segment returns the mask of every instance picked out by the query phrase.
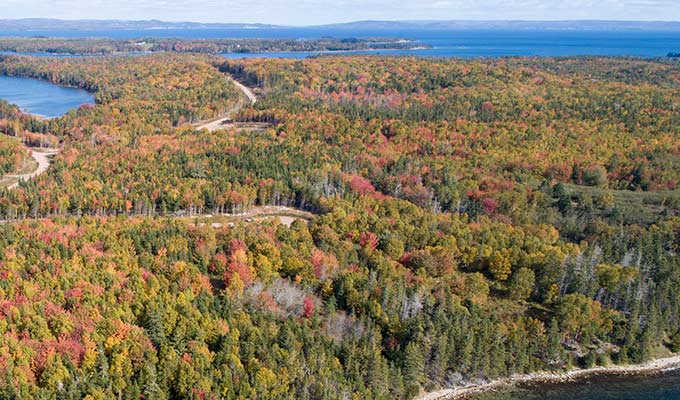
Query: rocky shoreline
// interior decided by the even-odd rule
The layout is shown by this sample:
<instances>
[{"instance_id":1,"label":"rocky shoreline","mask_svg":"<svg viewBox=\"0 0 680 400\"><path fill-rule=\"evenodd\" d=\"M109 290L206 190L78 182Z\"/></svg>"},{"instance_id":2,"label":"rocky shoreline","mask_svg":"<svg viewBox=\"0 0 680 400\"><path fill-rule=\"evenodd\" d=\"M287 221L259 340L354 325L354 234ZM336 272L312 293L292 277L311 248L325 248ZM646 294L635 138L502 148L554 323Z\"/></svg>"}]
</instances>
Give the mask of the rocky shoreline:
<instances>
[{"instance_id":1,"label":"rocky shoreline","mask_svg":"<svg viewBox=\"0 0 680 400\"><path fill-rule=\"evenodd\" d=\"M522 384L535 384L568 382L594 375L633 375L664 372L680 367L680 355L657 359L645 363L632 365L618 365L606 367L597 367L586 369L576 369L561 373L544 372L511 376L511 377L491 381L481 384L469 385L429 392L419 396L416 400L457 400L464 399L468 396L480 393L493 391Z\"/></svg>"}]
</instances>

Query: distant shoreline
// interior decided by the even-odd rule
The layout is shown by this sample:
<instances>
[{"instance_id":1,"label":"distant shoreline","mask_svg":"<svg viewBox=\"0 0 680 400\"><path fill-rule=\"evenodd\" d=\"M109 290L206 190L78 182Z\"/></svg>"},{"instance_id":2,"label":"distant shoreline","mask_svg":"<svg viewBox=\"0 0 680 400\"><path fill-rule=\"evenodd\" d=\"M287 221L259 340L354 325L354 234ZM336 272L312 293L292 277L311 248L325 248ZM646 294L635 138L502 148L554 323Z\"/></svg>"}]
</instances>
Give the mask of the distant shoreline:
<instances>
[{"instance_id":1,"label":"distant shoreline","mask_svg":"<svg viewBox=\"0 0 680 400\"><path fill-rule=\"evenodd\" d=\"M302 25L283 25L268 23L258 23L253 21L224 23L185 21L100 19L83 19L69 20L49 18L0 18L0 30L44 31L55 30L79 30L83 31L98 30L142 30L151 31L174 30L253 30L274 29L278 30L291 29L335 29L348 30L357 29L362 30L371 29L527 29L586 30L590 29L617 30L633 29L638 30L680 30L680 22L671 20L644 21L628 20L581 19L543 20L511 19L441 19L363 20L348 22Z\"/></svg>"},{"instance_id":2,"label":"distant shoreline","mask_svg":"<svg viewBox=\"0 0 680 400\"><path fill-rule=\"evenodd\" d=\"M434 47L428 46L421 45L412 47L397 47L375 48L361 49L339 50L300 50L278 51L252 52L235 52L213 53L204 53L215 56L234 55L236 56L241 55L245 56L278 54L282 53L289 54L308 54L312 55L339 54L364 53L378 53L384 51L418 51L431 49ZM0 55L38 57L105 57L128 56L139 56L159 54L176 53L172 51L160 50L158 51L130 52L94 53L61 53L39 52L28 52L0 51Z\"/></svg>"},{"instance_id":3,"label":"distant shoreline","mask_svg":"<svg viewBox=\"0 0 680 400\"><path fill-rule=\"evenodd\" d=\"M596 375L633 375L662 373L680 368L680 354L669 357L656 359L645 363L628 365L617 365L606 367L597 367L585 369L575 369L562 373L539 372L530 374L516 375L506 378L494 380L483 384L469 385L429 392L417 397L416 400L459 400L464 399L471 395L509 388L522 384L539 384L568 382Z\"/></svg>"},{"instance_id":4,"label":"distant shoreline","mask_svg":"<svg viewBox=\"0 0 680 400\"><path fill-rule=\"evenodd\" d=\"M77 57L126 56L140 56L158 53L191 53L211 55L230 54L305 53L337 53L393 51L427 49L433 47L418 40L395 37L350 38L324 37L316 39L256 38L190 38L186 37L170 38L157 37L153 38L122 39L106 38L77 38L43 37L35 38L15 36L4 37L0 34L0 56Z\"/></svg>"}]
</instances>

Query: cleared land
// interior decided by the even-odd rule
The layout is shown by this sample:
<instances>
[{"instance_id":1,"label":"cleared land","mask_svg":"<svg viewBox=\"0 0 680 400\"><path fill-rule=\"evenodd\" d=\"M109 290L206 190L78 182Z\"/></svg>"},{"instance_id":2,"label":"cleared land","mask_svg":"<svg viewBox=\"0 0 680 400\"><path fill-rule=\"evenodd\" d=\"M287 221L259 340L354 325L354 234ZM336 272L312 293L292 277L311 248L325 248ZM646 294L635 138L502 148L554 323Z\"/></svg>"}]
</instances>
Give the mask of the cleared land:
<instances>
[{"instance_id":1,"label":"cleared land","mask_svg":"<svg viewBox=\"0 0 680 400\"><path fill-rule=\"evenodd\" d=\"M42 149L28 148L31 158L26 160L25 161L23 167L15 174L11 174L7 175L0 180L0 185L4 186L11 190L17 188L20 182L32 179L42 174L47 171L51 163L51 157L60 152L56 149Z\"/></svg>"}]
</instances>

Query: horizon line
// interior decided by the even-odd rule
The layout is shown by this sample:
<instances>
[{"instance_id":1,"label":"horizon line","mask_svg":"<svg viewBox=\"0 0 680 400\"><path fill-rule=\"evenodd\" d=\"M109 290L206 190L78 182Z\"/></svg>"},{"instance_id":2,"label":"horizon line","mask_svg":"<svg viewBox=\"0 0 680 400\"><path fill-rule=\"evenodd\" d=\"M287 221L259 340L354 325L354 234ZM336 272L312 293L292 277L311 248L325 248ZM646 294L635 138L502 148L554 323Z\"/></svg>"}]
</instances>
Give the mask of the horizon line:
<instances>
[{"instance_id":1,"label":"horizon line","mask_svg":"<svg viewBox=\"0 0 680 400\"><path fill-rule=\"evenodd\" d=\"M84 22L117 22L138 23L143 22L147 23L152 22L178 24L225 25L264 25L282 27L292 27L297 28L353 24L362 23L454 23L458 22L493 23L503 22L512 23L612 23L667 24L680 23L680 20L668 20L652 19L648 20L642 19L638 20L632 19L604 19L600 18L588 19L530 19L532 18L520 19L469 18L461 19L375 19L353 20L342 21L317 24L290 24L292 25L263 22L254 22L250 21L240 22L209 22L194 20L150 19L124 19L74 18L23 17L19 18L0 18L0 22L41 21Z\"/></svg>"}]
</instances>

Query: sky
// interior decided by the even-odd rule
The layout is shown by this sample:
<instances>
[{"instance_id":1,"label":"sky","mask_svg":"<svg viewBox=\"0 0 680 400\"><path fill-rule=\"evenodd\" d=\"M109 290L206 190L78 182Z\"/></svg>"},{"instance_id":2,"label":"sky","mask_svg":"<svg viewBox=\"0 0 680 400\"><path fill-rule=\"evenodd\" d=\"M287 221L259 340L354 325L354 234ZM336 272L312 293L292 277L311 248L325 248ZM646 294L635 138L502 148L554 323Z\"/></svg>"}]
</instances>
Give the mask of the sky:
<instances>
[{"instance_id":1,"label":"sky","mask_svg":"<svg viewBox=\"0 0 680 400\"><path fill-rule=\"evenodd\" d=\"M0 18L118 19L135 20L156 19L170 21L265 23L288 25L306 25L345 22L360 20L467 19L477 20L481 19L504 20L513 19L544 20L595 19L620 20L653 20L680 21L680 0L241 0L237 1L229 0L0 0L1 6Z\"/></svg>"}]
</instances>

